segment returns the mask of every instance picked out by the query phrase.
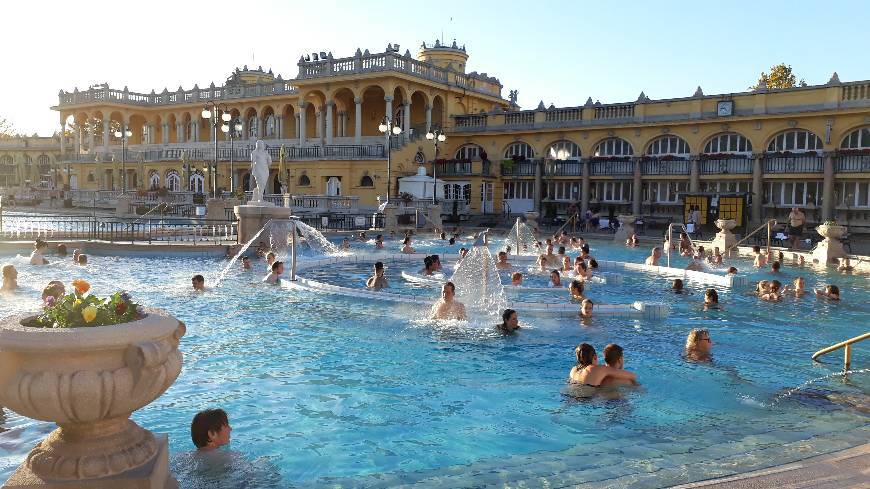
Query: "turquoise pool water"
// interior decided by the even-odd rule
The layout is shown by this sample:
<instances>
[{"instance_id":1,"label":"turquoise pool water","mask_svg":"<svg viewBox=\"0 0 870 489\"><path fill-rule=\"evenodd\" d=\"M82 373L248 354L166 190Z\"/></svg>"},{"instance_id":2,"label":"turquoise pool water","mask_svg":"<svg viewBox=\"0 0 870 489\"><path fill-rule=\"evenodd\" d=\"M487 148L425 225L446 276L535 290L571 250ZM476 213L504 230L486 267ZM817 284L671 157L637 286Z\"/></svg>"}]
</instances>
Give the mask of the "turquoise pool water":
<instances>
[{"instance_id":1,"label":"turquoise pool water","mask_svg":"<svg viewBox=\"0 0 870 489\"><path fill-rule=\"evenodd\" d=\"M181 344L185 364L179 379L161 398L132 416L145 428L170 434L171 468L184 487L377 487L407 484L436 487L503 485L572 485L658 487L768 466L866 442L870 433L870 375L830 376L842 367L839 354L822 364L809 361L813 351L865 331L870 312L867 277L825 273L817 279L809 269L785 268L783 282L802 273L810 286L830 281L840 284L844 300L834 305L808 296L772 304L759 302L744 289L720 289L721 311L703 311L700 286L689 285L692 295L673 296L660 276L624 273L623 285L592 287L589 296L606 303L653 299L671 304L670 316L664 321L600 317L588 322L519 313L524 330L510 338L497 335L486 324L436 323L426 320L420 306L372 302L260 284L262 263L256 273L232 271L220 288L198 296L189 290L190 275L203 272L210 281L226 263L225 259L91 256L91 264L83 270L67 262L31 268L21 256L2 258L18 266L23 292L0 299L0 313L9 314L36 306L40 288L51 279L87 278L98 295L124 287L142 302L167 309L186 323L189 329ZM566 387L565 378L574 361L573 348L584 340L601 350L610 341L625 347L627 368L638 373L642 386L588 398ZM4 480L52 425L29 420L7 411L0 419L0 478ZM234 431L230 449L205 457L192 453L188 426L194 413L209 406L227 409ZM712 364L689 363L680 357L687 332L693 327L709 327L715 345ZM367 268L341 265L334 270L303 273L333 283L358 286ZM605 243L592 243L594 257L639 262L649 250L631 250ZM406 286L398 274L402 267L388 265L395 287L422 296L437 297L434 287ZM420 250L450 251L437 240L414 244ZM859 345L854 354L857 368L866 365L868 347ZM751 272L751 279L769 278L769 272ZM375 258L378 253L354 243L357 249ZM749 271L749 261L736 260L739 269Z\"/></svg>"}]
</instances>

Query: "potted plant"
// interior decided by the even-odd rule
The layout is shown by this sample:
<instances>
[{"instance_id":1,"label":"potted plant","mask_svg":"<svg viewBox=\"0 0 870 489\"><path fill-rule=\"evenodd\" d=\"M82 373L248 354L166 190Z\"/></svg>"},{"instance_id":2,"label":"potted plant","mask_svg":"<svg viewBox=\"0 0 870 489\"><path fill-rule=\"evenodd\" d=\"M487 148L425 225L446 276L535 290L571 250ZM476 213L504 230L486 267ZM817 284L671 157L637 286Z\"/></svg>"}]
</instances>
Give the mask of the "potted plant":
<instances>
[{"instance_id":1,"label":"potted plant","mask_svg":"<svg viewBox=\"0 0 870 489\"><path fill-rule=\"evenodd\" d=\"M182 356L178 348L180 339L185 333L185 325L167 313L156 309L142 309L126 292L118 292L105 299L88 294L90 286L85 280L75 280L73 294L47 297L42 312L36 315L7 317L0 324L0 404L27 417L56 423L58 427L36 446L8 482L12 487L37 479L88 486L84 481L114 476L145 466L157 456L166 457L166 440L140 427L128 418L131 413L155 400L174 382L181 370ZM169 476L165 463L158 462L153 466L155 480L166 480Z\"/></svg>"}]
</instances>

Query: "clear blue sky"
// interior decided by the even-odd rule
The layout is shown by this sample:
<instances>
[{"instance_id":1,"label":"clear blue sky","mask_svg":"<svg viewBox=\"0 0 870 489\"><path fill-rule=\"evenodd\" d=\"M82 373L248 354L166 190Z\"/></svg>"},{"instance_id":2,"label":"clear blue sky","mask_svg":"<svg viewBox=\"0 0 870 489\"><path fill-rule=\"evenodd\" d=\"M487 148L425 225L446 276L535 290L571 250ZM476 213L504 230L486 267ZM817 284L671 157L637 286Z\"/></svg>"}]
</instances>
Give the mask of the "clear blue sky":
<instances>
[{"instance_id":1,"label":"clear blue sky","mask_svg":"<svg viewBox=\"0 0 870 489\"><path fill-rule=\"evenodd\" d=\"M380 53L389 41L415 52L420 43L440 37L466 44L470 56L469 69L498 76L504 85L503 96L518 88L521 106L532 109L540 100L560 106L581 105L590 96L605 103L634 101L642 89L652 99L691 95L699 84L707 94L743 91L769 66L784 61L810 84L825 83L835 69L844 81L870 79L869 3L860 1L732 1L728 2L668 1L468 1L390 2L373 0L334 2L247 1L163 1L136 2L79 0L75 2L13 1L0 3L4 34L0 88L0 114L22 131L49 134L58 129L59 118L49 107L57 103L57 91L107 81L112 86L142 92L222 82L236 65L262 65L292 79L297 73L296 61L303 52L331 50L336 57L352 55L357 47Z\"/></svg>"}]
</instances>

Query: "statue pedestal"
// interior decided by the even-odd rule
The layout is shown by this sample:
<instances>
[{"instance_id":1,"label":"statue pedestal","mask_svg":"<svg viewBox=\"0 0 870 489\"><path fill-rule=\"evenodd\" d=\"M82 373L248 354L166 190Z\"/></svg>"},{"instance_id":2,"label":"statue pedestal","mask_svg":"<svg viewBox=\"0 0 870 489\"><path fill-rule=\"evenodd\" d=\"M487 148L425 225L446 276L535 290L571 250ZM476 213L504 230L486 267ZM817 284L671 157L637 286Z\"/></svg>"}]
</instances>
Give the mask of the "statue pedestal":
<instances>
[{"instance_id":1,"label":"statue pedestal","mask_svg":"<svg viewBox=\"0 0 870 489\"><path fill-rule=\"evenodd\" d=\"M222 199L215 198L207 199L206 206L205 220L224 220L228 219L225 209L239 204L239 202L232 199L234 201L226 201Z\"/></svg>"},{"instance_id":2,"label":"statue pedestal","mask_svg":"<svg viewBox=\"0 0 870 489\"><path fill-rule=\"evenodd\" d=\"M118 195L116 204L115 215L118 217L123 217L135 212L131 212L132 196L128 194Z\"/></svg>"},{"instance_id":3,"label":"statue pedestal","mask_svg":"<svg viewBox=\"0 0 870 489\"><path fill-rule=\"evenodd\" d=\"M383 209L384 217L384 230L387 232L398 230L397 213L398 207L394 204L386 204Z\"/></svg>"},{"instance_id":4,"label":"statue pedestal","mask_svg":"<svg viewBox=\"0 0 870 489\"><path fill-rule=\"evenodd\" d=\"M177 481L170 475L168 460L168 436L164 434L154 434L158 446L156 455L147 463L139 467L122 473L107 477L95 479L71 480L53 480L45 479L36 474L23 463L3 485L3 489L113 489L117 488L154 489L175 489L179 487Z\"/></svg>"},{"instance_id":5,"label":"statue pedestal","mask_svg":"<svg viewBox=\"0 0 870 489\"><path fill-rule=\"evenodd\" d=\"M526 220L526 225L531 229L533 234L537 240L538 230L538 224L537 220L539 216L538 212L531 211L525 213L524 216Z\"/></svg>"},{"instance_id":6,"label":"statue pedestal","mask_svg":"<svg viewBox=\"0 0 870 489\"><path fill-rule=\"evenodd\" d=\"M260 203L250 203L246 205L238 205L233 208L235 214L238 219L238 241L240 244L248 242L269 220L278 219L288 219L292 214L292 209L285 207L277 207L266 202Z\"/></svg>"},{"instance_id":7,"label":"statue pedestal","mask_svg":"<svg viewBox=\"0 0 870 489\"><path fill-rule=\"evenodd\" d=\"M818 244L813 252L813 260L817 262L821 265L826 265L830 263L836 263L840 258L844 258L848 256L840 239L846 234L846 227L833 224L823 224L816 228L819 234L826 238Z\"/></svg>"},{"instance_id":8,"label":"statue pedestal","mask_svg":"<svg viewBox=\"0 0 870 489\"><path fill-rule=\"evenodd\" d=\"M714 249L719 248L720 252L724 254L726 250L737 243L736 237L732 231L737 225L736 220L724 220L720 219L715 222L715 224L720 230L713 239L711 245Z\"/></svg>"},{"instance_id":9,"label":"statue pedestal","mask_svg":"<svg viewBox=\"0 0 870 489\"><path fill-rule=\"evenodd\" d=\"M430 225L436 230L443 229L443 224L441 216L442 206L439 204L432 204L428 206L427 220Z\"/></svg>"},{"instance_id":10,"label":"statue pedestal","mask_svg":"<svg viewBox=\"0 0 870 489\"><path fill-rule=\"evenodd\" d=\"M619 242L625 242L629 236L635 233L635 224L637 220L637 216L633 215L620 215L616 217L620 224L620 225L614 236L614 241Z\"/></svg>"}]
</instances>

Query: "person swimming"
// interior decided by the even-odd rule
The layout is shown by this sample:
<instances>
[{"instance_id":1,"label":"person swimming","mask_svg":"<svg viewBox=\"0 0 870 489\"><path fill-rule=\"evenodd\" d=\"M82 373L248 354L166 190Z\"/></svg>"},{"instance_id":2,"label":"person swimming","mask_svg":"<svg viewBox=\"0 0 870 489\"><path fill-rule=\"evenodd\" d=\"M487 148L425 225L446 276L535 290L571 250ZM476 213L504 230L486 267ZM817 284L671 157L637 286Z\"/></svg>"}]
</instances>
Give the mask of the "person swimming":
<instances>
[{"instance_id":1,"label":"person swimming","mask_svg":"<svg viewBox=\"0 0 870 489\"><path fill-rule=\"evenodd\" d=\"M719 302L718 293L714 288L710 288L705 291L704 298L704 304L705 308L719 308Z\"/></svg>"},{"instance_id":2,"label":"person swimming","mask_svg":"<svg viewBox=\"0 0 870 489\"><path fill-rule=\"evenodd\" d=\"M511 275L511 284L512 286L516 286L518 287L522 285L523 277L523 276L521 272L513 272Z\"/></svg>"},{"instance_id":3,"label":"person swimming","mask_svg":"<svg viewBox=\"0 0 870 489\"><path fill-rule=\"evenodd\" d=\"M567 272L571 272L573 267L572 268L572 263L570 257L568 256L563 256L561 262L562 262L560 271Z\"/></svg>"},{"instance_id":4,"label":"person swimming","mask_svg":"<svg viewBox=\"0 0 870 489\"><path fill-rule=\"evenodd\" d=\"M203 275L199 274L193 276L191 280L192 286L195 291L200 292L205 291L205 281Z\"/></svg>"},{"instance_id":5,"label":"person swimming","mask_svg":"<svg viewBox=\"0 0 870 489\"><path fill-rule=\"evenodd\" d=\"M598 365L597 354L593 346L587 343L582 343L575 348L575 356L578 364L571 368L569 375L569 383L578 384L594 387L598 387L609 384L620 383L637 384L637 376L631 372L606 365Z\"/></svg>"},{"instance_id":6,"label":"person swimming","mask_svg":"<svg viewBox=\"0 0 870 489\"><path fill-rule=\"evenodd\" d=\"M583 294L584 290L584 284L581 280L573 279L569 285L569 294L572 300L577 300L582 302L586 298Z\"/></svg>"},{"instance_id":7,"label":"person swimming","mask_svg":"<svg viewBox=\"0 0 870 489\"><path fill-rule=\"evenodd\" d=\"M688 359L696 361L711 361L711 356L712 342L708 329L692 329L688 335L685 347L685 355Z\"/></svg>"},{"instance_id":8,"label":"person swimming","mask_svg":"<svg viewBox=\"0 0 870 489\"><path fill-rule=\"evenodd\" d=\"M7 264L2 267L2 287L0 287L0 291L5 292L10 292L16 290L18 287L17 281L18 273L16 268L11 264Z\"/></svg>"},{"instance_id":9,"label":"person swimming","mask_svg":"<svg viewBox=\"0 0 870 489\"><path fill-rule=\"evenodd\" d=\"M590 299L587 298L582 300L580 308L580 317L585 319L586 318L591 318L593 314L594 302Z\"/></svg>"},{"instance_id":10,"label":"person swimming","mask_svg":"<svg viewBox=\"0 0 870 489\"><path fill-rule=\"evenodd\" d=\"M272 265L270 273L265 276L261 281L268 284L279 284L282 275L284 271L284 265L282 261L275 261Z\"/></svg>"},{"instance_id":11,"label":"person swimming","mask_svg":"<svg viewBox=\"0 0 870 489\"><path fill-rule=\"evenodd\" d=\"M431 312L432 319L445 319L466 320L466 312L464 304L455 300L455 285L448 281L442 287L441 298L433 304Z\"/></svg>"},{"instance_id":12,"label":"person swimming","mask_svg":"<svg viewBox=\"0 0 870 489\"><path fill-rule=\"evenodd\" d=\"M727 269L727 275L737 275L738 271L737 267L731 266Z\"/></svg>"},{"instance_id":13,"label":"person swimming","mask_svg":"<svg viewBox=\"0 0 870 489\"><path fill-rule=\"evenodd\" d=\"M815 293L818 298L824 298L829 300L840 301L840 290L837 285L829 284L824 287L824 289L816 289Z\"/></svg>"},{"instance_id":14,"label":"person swimming","mask_svg":"<svg viewBox=\"0 0 870 489\"><path fill-rule=\"evenodd\" d=\"M381 261L377 261L374 265L374 275L369 278L366 283L366 288L372 289L376 291L388 287L388 283L384 275L384 265Z\"/></svg>"},{"instance_id":15,"label":"person swimming","mask_svg":"<svg viewBox=\"0 0 870 489\"><path fill-rule=\"evenodd\" d=\"M779 273L781 268L781 263L778 261L774 261L771 265L771 272L774 273Z\"/></svg>"},{"instance_id":16,"label":"person swimming","mask_svg":"<svg viewBox=\"0 0 870 489\"><path fill-rule=\"evenodd\" d=\"M511 269L511 265L508 261L508 254L504 251L500 251L498 254L498 260L495 267L499 270L506 270Z\"/></svg>"},{"instance_id":17,"label":"person swimming","mask_svg":"<svg viewBox=\"0 0 870 489\"><path fill-rule=\"evenodd\" d=\"M34 244L34 249L31 254L29 263L32 265L47 265L49 262L45 259L44 255L48 248L48 244L41 239L37 239Z\"/></svg>"},{"instance_id":18,"label":"person swimming","mask_svg":"<svg viewBox=\"0 0 870 489\"><path fill-rule=\"evenodd\" d=\"M647 257L644 263L651 266L659 266L659 261L662 255L662 249L659 247L654 247L651 251L650 257Z\"/></svg>"},{"instance_id":19,"label":"person swimming","mask_svg":"<svg viewBox=\"0 0 870 489\"><path fill-rule=\"evenodd\" d=\"M502 317L503 321L495 327L500 331L505 334L509 334L513 333L520 328L518 321L518 316L516 311L512 309L507 309L503 312Z\"/></svg>"},{"instance_id":20,"label":"person swimming","mask_svg":"<svg viewBox=\"0 0 870 489\"><path fill-rule=\"evenodd\" d=\"M410 236L406 236L403 240L402 245L403 243L403 246L400 253L409 254L415 253L415 251L411 244L412 241Z\"/></svg>"},{"instance_id":21,"label":"person swimming","mask_svg":"<svg viewBox=\"0 0 870 489\"><path fill-rule=\"evenodd\" d=\"M272 266L276 259L276 254L273 252L269 252L266 254L267 268L267 273L270 273L272 270Z\"/></svg>"},{"instance_id":22,"label":"person swimming","mask_svg":"<svg viewBox=\"0 0 870 489\"><path fill-rule=\"evenodd\" d=\"M550 273L550 279L548 287L552 288L562 288L561 275L558 270L552 270Z\"/></svg>"},{"instance_id":23,"label":"person swimming","mask_svg":"<svg viewBox=\"0 0 870 489\"><path fill-rule=\"evenodd\" d=\"M713 265L723 265L723 257L720 251L719 247L715 247L713 252L708 259L708 262Z\"/></svg>"},{"instance_id":24,"label":"person swimming","mask_svg":"<svg viewBox=\"0 0 870 489\"><path fill-rule=\"evenodd\" d=\"M605 365L617 370L624 370L624 351L622 347L616 344L612 343L607 345L606 345L603 351ZM612 376L607 376L601 383L602 386L622 385L633 385L637 384L636 380L632 381Z\"/></svg>"},{"instance_id":25,"label":"person swimming","mask_svg":"<svg viewBox=\"0 0 870 489\"><path fill-rule=\"evenodd\" d=\"M753 249L754 256L753 265L756 268L760 268L764 267L767 263L768 259L766 255L762 253L762 251L759 245L754 245Z\"/></svg>"},{"instance_id":26,"label":"person swimming","mask_svg":"<svg viewBox=\"0 0 870 489\"><path fill-rule=\"evenodd\" d=\"M781 300L781 293L782 284L777 280L773 280L766 283L766 290L761 293L760 298L766 301L777 301Z\"/></svg>"},{"instance_id":27,"label":"person swimming","mask_svg":"<svg viewBox=\"0 0 870 489\"><path fill-rule=\"evenodd\" d=\"M376 234L375 244L375 248L378 249L383 249L384 247L384 239L382 234L378 234L377 236Z\"/></svg>"},{"instance_id":28,"label":"person swimming","mask_svg":"<svg viewBox=\"0 0 870 489\"><path fill-rule=\"evenodd\" d=\"M424 259L424 266L418 273L425 276L430 276L434 274L434 262L431 256L426 256Z\"/></svg>"},{"instance_id":29,"label":"person swimming","mask_svg":"<svg viewBox=\"0 0 870 489\"><path fill-rule=\"evenodd\" d=\"M541 254L538 258L536 262L537 265L540 271L546 271L549 269L548 264L547 256L545 254Z\"/></svg>"},{"instance_id":30,"label":"person swimming","mask_svg":"<svg viewBox=\"0 0 870 489\"><path fill-rule=\"evenodd\" d=\"M674 293L681 294L685 292L684 287L684 283L682 279L673 279L671 289Z\"/></svg>"}]
</instances>

